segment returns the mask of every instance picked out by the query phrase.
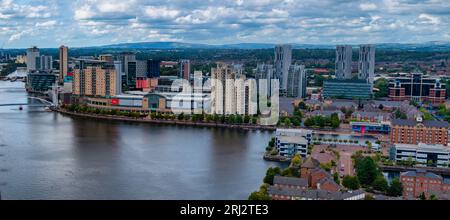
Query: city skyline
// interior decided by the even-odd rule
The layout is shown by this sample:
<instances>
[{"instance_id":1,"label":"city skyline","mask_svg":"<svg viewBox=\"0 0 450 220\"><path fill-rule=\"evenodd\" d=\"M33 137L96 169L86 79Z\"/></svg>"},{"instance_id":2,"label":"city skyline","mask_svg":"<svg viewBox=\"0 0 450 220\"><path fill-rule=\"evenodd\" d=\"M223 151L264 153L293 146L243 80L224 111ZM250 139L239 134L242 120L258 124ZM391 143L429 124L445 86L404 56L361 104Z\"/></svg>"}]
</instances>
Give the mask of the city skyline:
<instances>
[{"instance_id":1,"label":"city skyline","mask_svg":"<svg viewBox=\"0 0 450 220\"><path fill-rule=\"evenodd\" d=\"M304 1L300 4L294 0L236 1L199 1L194 3L175 0L171 1L152 1L134 0L125 2L113 0L108 1L98 0L58 1L54 0L42 1L23 1L1 0L0 5L0 26L2 30L0 37L2 48L27 48L34 45L44 48L56 48L62 45L77 47L94 46L135 42L158 42L167 41L209 44L256 43L342 44L381 43L419 43L433 41L450 41L450 20L447 15L450 10L450 2L428 1L405 1L401 0L391 1Z\"/></svg>"}]
</instances>

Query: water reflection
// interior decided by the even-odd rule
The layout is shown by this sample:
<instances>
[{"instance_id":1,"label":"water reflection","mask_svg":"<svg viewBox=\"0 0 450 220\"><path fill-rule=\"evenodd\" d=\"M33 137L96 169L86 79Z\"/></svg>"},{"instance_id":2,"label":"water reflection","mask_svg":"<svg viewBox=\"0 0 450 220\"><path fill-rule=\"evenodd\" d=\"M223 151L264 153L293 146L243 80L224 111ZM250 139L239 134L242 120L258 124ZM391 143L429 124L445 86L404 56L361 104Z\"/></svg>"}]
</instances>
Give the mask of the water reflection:
<instances>
[{"instance_id":1,"label":"water reflection","mask_svg":"<svg viewBox=\"0 0 450 220\"><path fill-rule=\"evenodd\" d=\"M262 160L266 145L272 134L267 132L206 128L196 128L184 126L164 126L102 121L66 117L58 114L25 107L24 111L15 110L9 107L0 107L0 155L0 169L6 169L0 175L0 189L4 199L246 199L249 193L258 188L267 168L276 164ZM27 102L25 90L10 92L2 90L0 94L0 103L13 102ZM0 87L5 86L4 82L0 82ZM19 89L22 84L15 84Z\"/></svg>"}]
</instances>

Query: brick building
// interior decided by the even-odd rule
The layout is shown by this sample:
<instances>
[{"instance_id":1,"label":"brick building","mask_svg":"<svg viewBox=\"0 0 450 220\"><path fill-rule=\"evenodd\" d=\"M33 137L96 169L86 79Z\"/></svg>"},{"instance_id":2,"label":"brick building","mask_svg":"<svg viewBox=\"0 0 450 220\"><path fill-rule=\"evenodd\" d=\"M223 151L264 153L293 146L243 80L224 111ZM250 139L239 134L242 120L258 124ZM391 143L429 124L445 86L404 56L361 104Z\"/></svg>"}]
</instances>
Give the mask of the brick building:
<instances>
[{"instance_id":1,"label":"brick building","mask_svg":"<svg viewBox=\"0 0 450 220\"><path fill-rule=\"evenodd\" d=\"M280 176L276 176L274 177L273 186L278 187L296 189L307 189L308 187L308 180L303 178L286 177Z\"/></svg>"},{"instance_id":2,"label":"brick building","mask_svg":"<svg viewBox=\"0 0 450 220\"><path fill-rule=\"evenodd\" d=\"M434 145L439 144L447 146L448 142L448 130L449 124L445 121L423 121L419 117L417 120L399 119L392 119L391 124L390 139L391 143L408 144L417 144L421 143L430 144Z\"/></svg>"},{"instance_id":3,"label":"brick building","mask_svg":"<svg viewBox=\"0 0 450 220\"><path fill-rule=\"evenodd\" d=\"M309 182L308 183L309 188L328 191L331 192L339 192L340 188L340 187L333 179L333 178L330 173L320 168L320 162L315 159L311 157L309 157L301 167L301 178L305 179Z\"/></svg>"},{"instance_id":4,"label":"brick building","mask_svg":"<svg viewBox=\"0 0 450 220\"><path fill-rule=\"evenodd\" d=\"M403 196L410 199L419 197L423 192L428 199L432 195L444 195L449 193L448 189L448 184L446 184L441 176L422 170L418 170L414 171L409 171L401 174L400 179L404 189Z\"/></svg>"},{"instance_id":5,"label":"brick building","mask_svg":"<svg viewBox=\"0 0 450 220\"><path fill-rule=\"evenodd\" d=\"M389 87L389 96L390 100L395 101L413 100L418 101L428 101L435 105L445 103L446 95L446 90L445 85L441 84L439 79L437 78L424 77L421 73L413 73L408 75L396 78L391 81Z\"/></svg>"}]
</instances>

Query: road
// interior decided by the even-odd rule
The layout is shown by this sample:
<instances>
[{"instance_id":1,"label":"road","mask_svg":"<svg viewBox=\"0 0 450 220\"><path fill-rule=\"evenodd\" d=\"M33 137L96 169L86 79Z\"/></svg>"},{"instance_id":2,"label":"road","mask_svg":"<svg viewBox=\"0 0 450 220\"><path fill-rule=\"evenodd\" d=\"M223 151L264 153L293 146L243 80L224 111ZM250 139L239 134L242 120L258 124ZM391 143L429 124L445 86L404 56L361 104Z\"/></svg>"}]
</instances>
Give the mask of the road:
<instances>
[{"instance_id":1,"label":"road","mask_svg":"<svg viewBox=\"0 0 450 220\"><path fill-rule=\"evenodd\" d=\"M340 159L339 163L341 167L338 168L341 169L342 165L344 165L344 169L343 173L340 169L341 174L346 175L354 175L354 171L351 157L352 153L348 152L341 152L340 155Z\"/></svg>"}]
</instances>

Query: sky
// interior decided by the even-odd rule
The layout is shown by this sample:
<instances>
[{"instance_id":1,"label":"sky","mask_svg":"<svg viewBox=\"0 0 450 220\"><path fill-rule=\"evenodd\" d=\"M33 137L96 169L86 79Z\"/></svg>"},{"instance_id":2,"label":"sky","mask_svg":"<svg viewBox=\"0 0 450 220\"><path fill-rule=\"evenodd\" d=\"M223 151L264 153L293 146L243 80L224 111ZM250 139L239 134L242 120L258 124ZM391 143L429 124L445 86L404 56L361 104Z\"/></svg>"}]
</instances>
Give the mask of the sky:
<instances>
[{"instance_id":1,"label":"sky","mask_svg":"<svg viewBox=\"0 0 450 220\"><path fill-rule=\"evenodd\" d=\"M0 0L0 42L3 48L25 48L35 45L39 47L57 47L63 44L72 47L95 46L121 43L167 41L213 44L246 43L300 43L304 44L419 43L431 41L450 41L450 0L238 0L66 0Z\"/></svg>"}]
</instances>

